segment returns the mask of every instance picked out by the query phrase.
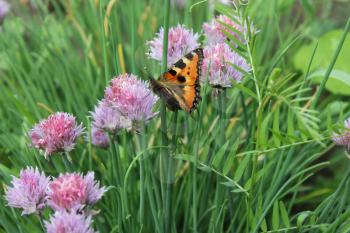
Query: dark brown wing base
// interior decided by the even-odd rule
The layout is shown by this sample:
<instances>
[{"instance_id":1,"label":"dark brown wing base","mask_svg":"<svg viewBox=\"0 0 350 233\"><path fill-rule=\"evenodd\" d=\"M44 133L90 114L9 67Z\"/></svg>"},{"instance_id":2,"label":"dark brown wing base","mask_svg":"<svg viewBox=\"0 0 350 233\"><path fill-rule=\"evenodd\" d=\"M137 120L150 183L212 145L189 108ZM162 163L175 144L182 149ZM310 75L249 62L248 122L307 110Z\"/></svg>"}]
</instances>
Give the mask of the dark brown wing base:
<instances>
[{"instance_id":1,"label":"dark brown wing base","mask_svg":"<svg viewBox=\"0 0 350 233\"><path fill-rule=\"evenodd\" d=\"M159 84L156 80L152 79L151 80L151 86L153 90L153 92L157 94L165 103L167 107L169 110L174 111L181 110L181 108L178 101L176 99L168 90Z\"/></svg>"}]
</instances>

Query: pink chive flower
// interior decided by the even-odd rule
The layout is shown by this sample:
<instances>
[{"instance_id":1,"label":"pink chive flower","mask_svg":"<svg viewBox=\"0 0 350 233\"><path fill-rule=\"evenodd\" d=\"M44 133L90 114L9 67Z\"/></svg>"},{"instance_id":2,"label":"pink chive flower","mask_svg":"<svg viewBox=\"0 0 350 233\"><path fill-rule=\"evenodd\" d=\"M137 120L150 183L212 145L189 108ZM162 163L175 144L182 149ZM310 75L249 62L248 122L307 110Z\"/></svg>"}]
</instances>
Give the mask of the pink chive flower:
<instances>
[{"instance_id":1,"label":"pink chive flower","mask_svg":"<svg viewBox=\"0 0 350 233\"><path fill-rule=\"evenodd\" d=\"M209 44L213 44L222 43L226 42L228 38L227 37L224 33L224 31L230 33L239 40L243 42L243 38L241 38L241 36L234 32L228 29L225 25L231 26L233 28L242 33L244 33L244 30L247 30L246 27L244 29L241 25L239 17L235 17L236 21L234 21L228 17L224 15L219 15L209 23L204 23L202 27L203 27L204 34L206 37L208 45Z\"/></svg>"},{"instance_id":2,"label":"pink chive flower","mask_svg":"<svg viewBox=\"0 0 350 233\"><path fill-rule=\"evenodd\" d=\"M91 130L91 141L92 145L103 148L107 148L109 145L109 140L108 135L105 131L101 129L96 127L97 126L92 125Z\"/></svg>"},{"instance_id":3,"label":"pink chive flower","mask_svg":"<svg viewBox=\"0 0 350 233\"><path fill-rule=\"evenodd\" d=\"M334 143L341 146L345 146L348 153L350 154L350 118L346 120L345 120L344 124L345 128L344 132L340 133L342 134L333 133L333 135L332 139Z\"/></svg>"},{"instance_id":4,"label":"pink chive flower","mask_svg":"<svg viewBox=\"0 0 350 233\"><path fill-rule=\"evenodd\" d=\"M85 216L81 214L78 214L74 212L69 213L67 212L55 212L55 214L50 218L50 222L46 221L45 220L45 225L47 232L48 233L97 233L92 229L91 224L92 226L92 221L91 216Z\"/></svg>"},{"instance_id":5,"label":"pink chive flower","mask_svg":"<svg viewBox=\"0 0 350 233\"><path fill-rule=\"evenodd\" d=\"M12 180L12 187L8 187L8 188L5 194L5 198L8 202L8 206L23 209L22 215L26 215L34 213L38 213L41 209L45 207L46 197L46 190L48 186L50 179L46 177L44 173L40 173L37 168L29 167L21 170L19 178L13 177Z\"/></svg>"},{"instance_id":6,"label":"pink chive flower","mask_svg":"<svg viewBox=\"0 0 350 233\"><path fill-rule=\"evenodd\" d=\"M219 44L206 46L204 49L204 55L202 75L201 81L206 81L206 76L208 73L208 80L209 84L215 87L231 87L233 81L239 83L244 75L234 67L230 64L233 64L239 67L243 70L248 72L250 68L245 59L236 53L232 51L228 45L224 43Z\"/></svg>"},{"instance_id":7,"label":"pink chive flower","mask_svg":"<svg viewBox=\"0 0 350 233\"><path fill-rule=\"evenodd\" d=\"M67 113L59 112L51 115L46 119L41 121L33 127L30 133L32 144L35 148L43 150L46 157L56 152L64 151L65 152L69 152L74 149L75 143L77 139L83 132L83 128L81 124L79 126L76 122L75 117Z\"/></svg>"},{"instance_id":8,"label":"pink chive flower","mask_svg":"<svg viewBox=\"0 0 350 233\"><path fill-rule=\"evenodd\" d=\"M0 1L0 25L7 14L10 10L10 5L7 1L1 0Z\"/></svg>"},{"instance_id":9,"label":"pink chive flower","mask_svg":"<svg viewBox=\"0 0 350 233\"><path fill-rule=\"evenodd\" d=\"M196 33L194 34L192 29L186 29L184 25L176 25L178 26L169 28L168 39L167 66L169 67L173 64L178 60L189 52L199 47L199 43L197 41L200 35ZM151 58L156 60L160 62L162 61L163 41L163 36L164 30L162 27L160 30L152 40L147 42L150 48L148 55Z\"/></svg>"},{"instance_id":10,"label":"pink chive flower","mask_svg":"<svg viewBox=\"0 0 350 233\"><path fill-rule=\"evenodd\" d=\"M106 101L117 109L123 117L120 121L121 126L128 129L130 122L134 123L138 123L142 121L147 121L154 117L157 113L153 112L154 105L159 98L151 91L147 82L137 79L136 75L130 74L123 74L116 77L111 80L111 85L106 88L105 92L104 101ZM94 121L97 122L98 118Z\"/></svg>"},{"instance_id":11,"label":"pink chive flower","mask_svg":"<svg viewBox=\"0 0 350 233\"><path fill-rule=\"evenodd\" d=\"M94 180L94 172L88 172L86 176L76 173L70 173L62 174L57 178L52 181L49 185L47 193L48 197L48 205L57 211L72 210L77 210L81 209L85 206L95 204L103 195L106 191L106 187L100 187L99 182Z\"/></svg>"}]
</instances>

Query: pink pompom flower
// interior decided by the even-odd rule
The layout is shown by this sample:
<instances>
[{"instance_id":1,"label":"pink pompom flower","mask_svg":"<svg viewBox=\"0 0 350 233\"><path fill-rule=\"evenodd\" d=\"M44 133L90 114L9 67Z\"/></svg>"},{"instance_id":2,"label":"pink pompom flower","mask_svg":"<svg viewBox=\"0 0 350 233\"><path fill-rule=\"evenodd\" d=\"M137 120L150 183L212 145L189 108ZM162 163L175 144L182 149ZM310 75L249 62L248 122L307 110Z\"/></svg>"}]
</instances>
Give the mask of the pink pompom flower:
<instances>
[{"instance_id":1,"label":"pink pompom flower","mask_svg":"<svg viewBox=\"0 0 350 233\"><path fill-rule=\"evenodd\" d=\"M332 139L334 143L341 146L345 146L346 149L349 154L350 154L350 118L344 121L345 130L340 134L336 133L333 133L333 135Z\"/></svg>"},{"instance_id":2,"label":"pink pompom flower","mask_svg":"<svg viewBox=\"0 0 350 233\"><path fill-rule=\"evenodd\" d=\"M90 206L96 203L103 195L106 191L106 187L100 187L99 182L94 180L94 172L88 172L86 176L76 173L70 173L62 174L51 182L48 188L47 194L48 196L48 205L57 211L72 211L80 210L86 206Z\"/></svg>"},{"instance_id":3,"label":"pink pompom flower","mask_svg":"<svg viewBox=\"0 0 350 233\"><path fill-rule=\"evenodd\" d=\"M208 80L209 84L215 87L231 87L234 81L238 83L242 80L243 74L231 65L233 64L239 67L243 70L247 72L249 71L250 67L244 58L232 51L228 45L224 43L219 44L211 45L204 47L204 55L202 75L201 81L206 82L206 76L208 73Z\"/></svg>"},{"instance_id":4,"label":"pink pompom flower","mask_svg":"<svg viewBox=\"0 0 350 233\"><path fill-rule=\"evenodd\" d=\"M194 33L192 29L188 29L183 25L176 25L178 26L169 28L168 39L167 64L168 68L178 60L189 52L199 47L198 39L200 34ZM162 27L160 30L152 40L147 42L150 48L148 55L151 58L156 60L160 62L162 61L163 43L163 38L164 30Z\"/></svg>"},{"instance_id":5,"label":"pink pompom flower","mask_svg":"<svg viewBox=\"0 0 350 233\"><path fill-rule=\"evenodd\" d=\"M32 144L35 148L43 150L45 157L49 156L56 152L64 151L65 152L69 152L74 149L75 143L79 136L83 133L83 129L82 124L78 125L76 122L75 117L70 114L62 112L58 112L51 115L46 119L41 121L33 127L33 128L30 132L30 136Z\"/></svg>"},{"instance_id":6,"label":"pink pompom flower","mask_svg":"<svg viewBox=\"0 0 350 233\"><path fill-rule=\"evenodd\" d=\"M50 222L46 221L45 220L45 225L47 232L48 233L98 233L93 230L91 226L92 224L92 220L91 216L87 216L73 212L72 212L59 211L54 213L54 215L50 217Z\"/></svg>"},{"instance_id":7,"label":"pink pompom flower","mask_svg":"<svg viewBox=\"0 0 350 233\"><path fill-rule=\"evenodd\" d=\"M26 215L38 212L45 207L46 199L46 190L49 184L50 180L44 173L40 173L37 168L29 167L21 170L19 178L13 177L12 182L12 186L8 188L5 194L5 198L8 202L8 206L23 209L22 215Z\"/></svg>"},{"instance_id":8,"label":"pink pompom flower","mask_svg":"<svg viewBox=\"0 0 350 233\"><path fill-rule=\"evenodd\" d=\"M219 15L209 23L204 23L202 27L203 27L204 35L206 36L207 42L208 44L212 44L223 43L227 41L227 36L223 32L227 32L233 35L234 37L243 42L243 38L235 32L234 32L230 30L225 26L224 27L225 24L233 28L242 33L244 33L244 30L247 30L245 26L245 28L241 26L240 20L238 17L234 17L235 21L224 15Z\"/></svg>"},{"instance_id":9,"label":"pink pompom flower","mask_svg":"<svg viewBox=\"0 0 350 233\"><path fill-rule=\"evenodd\" d=\"M153 112L154 105L159 98L150 90L148 82L143 81L138 79L135 75L131 74L123 74L116 77L111 80L111 85L105 89L105 93L104 100L110 104L117 109L122 116L133 123L138 123L142 121L147 121L154 117L157 113ZM129 126L129 122L122 119L120 122L123 127Z\"/></svg>"}]
</instances>

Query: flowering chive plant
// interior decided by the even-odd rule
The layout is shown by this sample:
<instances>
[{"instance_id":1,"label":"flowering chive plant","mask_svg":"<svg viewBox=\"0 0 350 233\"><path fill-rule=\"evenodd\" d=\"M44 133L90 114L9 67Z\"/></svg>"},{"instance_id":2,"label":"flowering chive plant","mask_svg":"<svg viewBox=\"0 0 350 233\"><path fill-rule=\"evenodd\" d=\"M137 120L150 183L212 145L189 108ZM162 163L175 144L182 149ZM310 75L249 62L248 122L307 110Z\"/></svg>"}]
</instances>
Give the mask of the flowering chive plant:
<instances>
[{"instance_id":1,"label":"flowering chive plant","mask_svg":"<svg viewBox=\"0 0 350 233\"><path fill-rule=\"evenodd\" d=\"M350 154L350 118L346 120L345 121L344 123L345 129L342 133L338 134L339 133L334 133L332 139L335 144L342 146L344 146L349 154Z\"/></svg>"},{"instance_id":2,"label":"flowering chive plant","mask_svg":"<svg viewBox=\"0 0 350 233\"><path fill-rule=\"evenodd\" d=\"M117 134L119 130L126 129L127 131L138 130L139 126L142 122L146 122L153 118L157 113L152 110L158 98L149 88L149 84L147 82L140 80L133 74L124 74L116 77L111 80L111 85L106 88L104 97L95 108L94 112L91 113L92 119L91 135L92 137L92 144L96 146L104 148L109 145L107 133Z\"/></svg>"},{"instance_id":3,"label":"flowering chive plant","mask_svg":"<svg viewBox=\"0 0 350 233\"><path fill-rule=\"evenodd\" d=\"M46 221L45 224L45 228L46 226L47 233L95 233L91 226L92 224L92 218L91 216L87 216L73 212L57 211L52 217L51 215L50 221Z\"/></svg>"},{"instance_id":4,"label":"flowering chive plant","mask_svg":"<svg viewBox=\"0 0 350 233\"><path fill-rule=\"evenodd\" d=\"M62 112L58 112L51 115L46 119L41 121L33 127L30 132L30 136L32 144L35 148L43 150L46 158L54 153L62 151L65 152L69 152L74 149L76 141L81 134L82 136L83 130L82 124L78 125L76 122L75 117L70 114Z\"/></svg>"},{"instance_id":5,"label":"flowering chive plant","mask_svg":"<svg viewBox=\"0 0 350 233\"><path fill-rule=\"evenodd\" d=\"M48 186L50 178L46 177L44 173L40 173L37 168L29 167L21 170L19 178L15 177L12 178L12 186L7 188L5 196L9 206L22 209L22 215L26 215L38 212L45 207L46 203L46 190Z\"/></svg>"},{"instance_id":6,"label":"flowering chive plant","mask_svg":"<svg viewBox=\"0 0 350 233\"><path fill-rule=\"evenodd\" d=\"M186 54L191 51L199 47L200 44L198 42L199 34L193 33L193 29L188 29L183 25L178 25L175 27L169 28L168 39L167 63L168 68L169 67ZM164 30L162 27L157 34L152 40L147 43L150 47L148 55L151 58L161 62L162 60L163 42L163 38Z\"/></svg>"},{"instance_id":7,"label":"flowering chive plant","mask_svg":"<svg viewBox=\"0 0 350 233\"><path fill-rule=\"evenodd\" d=\"M211 45L204 47L204 55L202 76L201 80L204 82L206 78L206 75L208 75L208 80L209 84L215 87L231 87L233 82L239 83L244 75L238 69L233 66L234 65L238 66L241 69L248 72L250 67L244 58L239 55L230 49L228 45L224 43L218 43L220 44Z\"/></svg>"}]
</instances>

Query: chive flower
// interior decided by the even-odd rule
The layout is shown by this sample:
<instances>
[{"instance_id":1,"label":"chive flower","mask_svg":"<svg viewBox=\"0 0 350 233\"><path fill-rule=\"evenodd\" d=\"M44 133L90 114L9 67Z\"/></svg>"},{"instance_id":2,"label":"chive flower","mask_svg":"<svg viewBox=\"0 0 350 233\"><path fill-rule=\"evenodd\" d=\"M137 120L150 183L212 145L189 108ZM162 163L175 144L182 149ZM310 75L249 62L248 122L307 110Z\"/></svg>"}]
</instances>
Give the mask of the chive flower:
<instances>
[{"instance_id":1,"label":"chive flower","mask_svg":"<svg viewBox=\"0 0 350 233\"><path fill-rule=\"evenodd\" d=\"M58 211L60 212L55 212L53 216L51 216L50 221L45 221L45 225L47 232L48 233L98 233L93 230L91 226L92 224L92 218L91 216L87 216L73 212L68 213L70 212Z\"/></svg>"},{"instance_id":2,"label":"chive flower","mask_svg":"<svg viewBox=\"0 0 350 233\"><path fill-rule=\"evenodd\" d=\"M75 144L77 139L83 133L83 129L82 124L78 125L74 116L70 114L62 112L58 112L51 115L34 126L30 132L30 136L32 144L35 148L45 151L44 152L45 159L46 158L54 153L63 151L64 152L69 152L74 149Z\"/></svg>"},{"instance_id":3,"label":"chive flower","mask_svg":"<svg viewBox=\"0 0 350 233\"><path fill-rule=\"evenodd\" d=\"M6 188L5 197L6 201L7 199L8 206L22 209L22 215L26 215L38 212L45 207L46 201L46 190L48 186L50 179L45 176L44 172L40 173L37 168L27 167L26 169L22 169L20 172L19 178L15 177L12 178L11 186Z\"/></svg>"},{"instance_id":4,"label":"chive flower","mask_svg":"<svg viewBox=\"0 0 350 233\"><path fill-rule=\"evenodd\" d=\"M207 44L214 44L227 42L230 39L225 35L224 31L225 32L230 34L239 40L243 42L244 42L243 38L238 34L232 30L228 30L230 29L225 26L227 25L231 27L237 31L242 33L243 34L245 29L247 28L242 27L240 20L238 17L233 17L234 20L224 15L219 15L209 23L204 23L202 27L205 35Z\"/></svg>"},{"instance_id":5,"label":"chive flower","mask_svg":"<svg viewBox=\"0 0 350 233\"><path fill-rule=\"evenodd\" d=\"M167 65L169 67L189 52L199 47L198 39L200 34L194 33L192 29L188 29L183 25L179 25L169 28L168 37ZM163 38L164 30L162 27L153 39L147 42L150 48L148 54L149 57L158 61L162 63L163 43Z\"/></svg>"},{"instance_id":6,"label":"chive flower","mask_svg":"<svg viewBox=\"0 0 350 233\"><path fill-rule=\"evenodd\" d=\"M226 87L231 87L233 82L239 83L241 80L244 74L235 67L239 67L243 71L249 72L250 67L246 60L238 54L231 50L231 49L227 44L223 43L213 45L209 45L204 48L204 55L202 75L201 81L206 81L206 75L208 75L208 80L209 84L215 87L225 88Z\"/></svg>"},{"instance_id":7,"label":"chive flower","mask_svg":"<svg viewBox=\"0 0 350 233\"><path fill-rule=\"evenodd\" d=\"M101 129L96 127L97 126L92 125L91 130L91 141L92 145L97 146L95 147L107 148L109 145L109 140L108 135L105 131Z\"/></svg>"},{"instance_id":8,"label":"chive flower","mask_svg":"<svg viewBox=\"0 0 350 233\"><path fill-rule=\"evenodd\" d=\"M332 138L333 142L337 145L344 146L349 154L350 154L350 118L346 120L345 119L344 126L345 127L344 131L339 134L337 133L333 133L333 137Z\"/></svg>"},{"instance_id":9,"label":"chive flower","mask_svg":"<svg viewBox=\"0 0 350 233\"><path fill-rule=\"evenodd\" d=\"M0 24L2 23L5 17L8 13L10 10L10 5L7 1L1 0L0 1Z\"/></svg>"},{"instance_id":10,"label":"chive flower","mask_svg":"<svg viewBox=\"0 0 350 233\"><path fill-rule=\"evenodd\" d=\"M99 182L94 180L94 172L89 172L84 176L77 173L71 173L61 174L49 184L47 192L48 200L48 205L52 208L57 211L75 211L83 209L86 206L90 206L96 203L100 199L106 191L106 187L100 187Z\"/></svg>"},{"instance_id":11,"label":"chive flower","mask_svg":"<svg viewBox=\"0 0 350 233\"><path fill-rule=\"evenodd\" d=\"M105 93L104 100L112 106L117 109L123 118L120 120L120 124L123 128L130 129L130 121L133 126L143 121L148 121L158 114L152 110L158 98L156 95L154 95L149 86L148 82L137 79L136 75L130 74L123 74L116 77L111 80L111 85L105 89Z\"/></svg>"}]
</instances>

